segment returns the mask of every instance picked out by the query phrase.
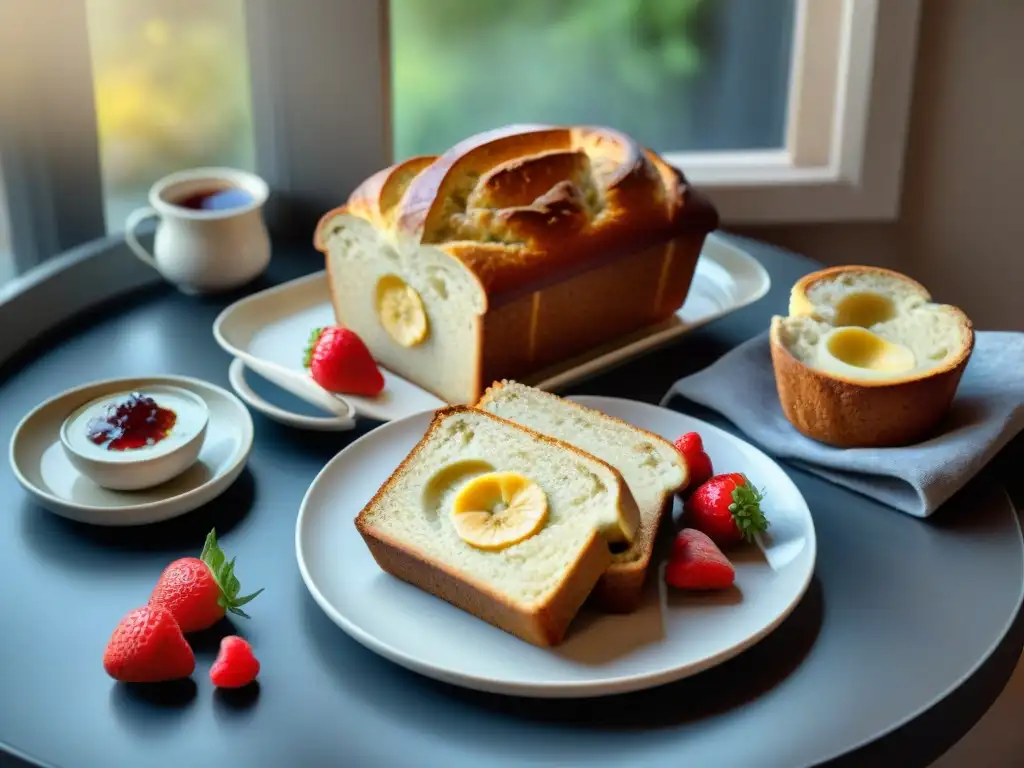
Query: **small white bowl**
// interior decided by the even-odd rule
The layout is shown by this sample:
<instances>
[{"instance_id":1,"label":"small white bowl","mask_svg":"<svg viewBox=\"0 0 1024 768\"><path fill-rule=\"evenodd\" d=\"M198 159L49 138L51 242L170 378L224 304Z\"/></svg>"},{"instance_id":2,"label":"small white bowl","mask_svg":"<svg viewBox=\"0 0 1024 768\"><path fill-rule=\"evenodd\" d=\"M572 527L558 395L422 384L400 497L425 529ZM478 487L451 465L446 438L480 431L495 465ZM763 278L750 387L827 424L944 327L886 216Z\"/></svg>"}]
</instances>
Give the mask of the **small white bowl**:
<instances>
[{"instance_id":1,"label":"small white bowl","mask_svg":"<svg viewBox=\"0 0 1024 768\"><path fill-rule=\"evenodd\" d=\"M204 399L187 389L159 384L139 389L138 393L153 399L159 407L173 410L177 418L166 437L154 443L124 450L111 450L107 445L94 443L88 436L88 424L95 418L103 417L108 407L132 395L134 391L115 392L90 401L78 408L65 419L60 430L61 444L70 463L81 473L100 486L112 490L133 491L157 486L183 473L197 461L205 438L209 419L209 411Z\"/></svg>"}]
</instances>

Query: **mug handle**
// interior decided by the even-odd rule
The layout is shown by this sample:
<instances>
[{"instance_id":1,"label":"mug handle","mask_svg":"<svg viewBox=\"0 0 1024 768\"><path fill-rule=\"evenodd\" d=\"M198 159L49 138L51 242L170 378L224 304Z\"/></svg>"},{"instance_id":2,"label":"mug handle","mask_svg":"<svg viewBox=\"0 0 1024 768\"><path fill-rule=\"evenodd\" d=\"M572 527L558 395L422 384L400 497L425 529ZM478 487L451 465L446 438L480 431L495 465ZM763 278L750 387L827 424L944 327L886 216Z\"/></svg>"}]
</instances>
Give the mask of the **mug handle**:
<instances>
[{"instance_id":1,"label":"mug handle","mask_svg":"<svg viewBox=\"0 0 1024 768\"><path fill-rule=\"evenodd\" d=\"M135 231L142 222L149 218L158 217L158 213L154 208L147 206L135 210L128 215L125 224L125 241L132 251L140 260L159 271L154 258L140 243L136 236Z\"/></svg>"}]
</instances>

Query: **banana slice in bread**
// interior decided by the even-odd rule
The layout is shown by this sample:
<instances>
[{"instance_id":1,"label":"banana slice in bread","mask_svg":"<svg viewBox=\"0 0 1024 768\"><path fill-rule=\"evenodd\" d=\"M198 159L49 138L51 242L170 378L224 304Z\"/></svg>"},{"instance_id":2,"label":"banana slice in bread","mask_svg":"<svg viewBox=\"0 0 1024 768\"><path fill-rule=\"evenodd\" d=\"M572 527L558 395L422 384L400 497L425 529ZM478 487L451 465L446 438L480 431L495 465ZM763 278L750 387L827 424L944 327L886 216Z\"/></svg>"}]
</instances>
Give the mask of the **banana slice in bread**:
<instances>
[{"instance_id":1,"label":"banana slice in bread","mask_svg":"<svg viewBox=\"0 0 1024 768\"><path fill-rule=\"evenodd\" d=\"M849 266L826 269L803 277L792 289L788 317L774 317L771 326L771 351L780 401L786 418L805 436L837 447L877 447L910 444L926 438L946 414L973 349L974 337L971 321L958 308L933 302L925 287L898 272L875 267Z\"/></svg>"},{"instance_id":2,"label":"banana slice in bread","mask_svg":"<svg viewBox=\"0 0 1024 768\"><path fill-rule=\"evenodd\" d=\"M388 274L381 278L377 284L377 311L381 325L391 338L401 346L406 348L415 346L426 340L428 333L428 319L419 293L397 276Z\"/></svg>"},{"instance_id":3,"label":"banana slice in bread","mask_svg":"<svg viewBox=\"0 0 1024 768\"><path fill-rule=\"evenodd\" d=\"M626 546L636 537L641 517L634 498L618 470L577 448L480 410L459 406L438 410L426 434L356 518L356 526L380 568L531 643L544 646L560 643L571 621L613 559L609 544L619 542Z\"/></svg>"},{"instance_id":4,"label":"banana slice in bread","mask_svg":"<svg viewBox=\"0 0 1024 768\"><path fill-rule=\"evenodd\" d=\"M453 527L460 538L467 543L480 549L496 551L518 543L535 534L546 522L548 515L547 497L540 485L521 474L513 472L492 472L472 479L463 486L453 499L451 514Z\"/></svg>"}]
</instances>

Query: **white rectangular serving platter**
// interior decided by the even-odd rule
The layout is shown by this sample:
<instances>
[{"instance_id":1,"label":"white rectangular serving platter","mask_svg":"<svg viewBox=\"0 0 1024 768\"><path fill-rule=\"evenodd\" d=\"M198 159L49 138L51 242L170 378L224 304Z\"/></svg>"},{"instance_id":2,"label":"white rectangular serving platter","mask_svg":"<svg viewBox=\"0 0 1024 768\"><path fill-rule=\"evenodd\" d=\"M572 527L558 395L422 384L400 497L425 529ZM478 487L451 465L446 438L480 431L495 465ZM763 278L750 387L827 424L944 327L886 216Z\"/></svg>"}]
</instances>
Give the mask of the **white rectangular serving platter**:
<instances>
[{"instance_id":1,"label":"white rectangular serving platter","mask_svg":"<svg viewBox=\"0 0 1024 768\"><path fill-rule=\"evenodd\" d=\"M331 395L314 383L303 365L303 353L312 329L336 323L324 270L245 297L224 310L214 322L213 333L220 346L254 372L309 403L337 416L351 412L384 422L444 405L437 397L385 370L385 391L376 398ZM544 390L557 391L624 361L657 348L698 327L757 301L769 291L770 279L766 270L756 259L721 236L713 234L706 239L685 304L671 319L615 340L522 380Z\"/></svg>"}]
</instances>

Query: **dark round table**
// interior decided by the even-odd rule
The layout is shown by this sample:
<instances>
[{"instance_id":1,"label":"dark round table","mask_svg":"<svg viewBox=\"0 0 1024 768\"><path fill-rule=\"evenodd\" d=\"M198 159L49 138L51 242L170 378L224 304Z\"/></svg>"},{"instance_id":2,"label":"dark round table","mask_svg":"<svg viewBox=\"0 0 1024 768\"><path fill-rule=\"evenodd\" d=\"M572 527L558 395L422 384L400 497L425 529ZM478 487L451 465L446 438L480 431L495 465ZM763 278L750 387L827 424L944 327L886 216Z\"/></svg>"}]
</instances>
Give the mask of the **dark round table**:
<instances>
[{"instance_id":1,"label":"dark round table","mask_svg":"<svg viewBox=\"0 0 1024 768\"><path fill-rule=\"evenodd\" d=\"M254 414L256 441L247 470L221 498L184 517L153 526L113 529L76 524L47 512L28 499L5 462L0 477L5 513L0 518L0 765L25 763L73 768L91 766L452 766L575 765L682 766L927 765L967 732L1002 690L1024 646L1020 609L1024 582L1024 544L1012 502L1002 488L1010 466L1024 459L1020 438L931 520L914 519L787 467L812 509L819 545L816 574L802 603L774 633L740 657L693 678L648 692L584 701L533 701L470 692L419 677L368 652L331 623L306 592L294 558L296 510L309 483L328 459L374 424L345 434L295 431ZM158 282L116 242L108 240L56 260L0 296L0 434L7 441L20 417L44 399L92 379L159 374L187 374L226 387L229 358L214 342L210 326L220 310L241 295L189 298ZM119 617L144 600L161 568L174 557L198 553L206 533L215 526L246 587L267 587L239 628L254 644L263 666L258 687L235 696L213 691L206 675L225 626L198 637L195 682L147 687L115 685L100 665L104 646ZM817 265L772 247L740 240L769 270L774 286L764 300L683 337L678 343L589 380L569 391L657 402L673 381L765 328L771 314L785 310L789 285ZM248 292L322 268L322 262L308 245L278 246L270 271ZM310 413L311 408L251 377L255 390L277 404ZM682 400L671 405L736 432L722 420Z\"/></svg>"}]
</instances>

